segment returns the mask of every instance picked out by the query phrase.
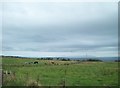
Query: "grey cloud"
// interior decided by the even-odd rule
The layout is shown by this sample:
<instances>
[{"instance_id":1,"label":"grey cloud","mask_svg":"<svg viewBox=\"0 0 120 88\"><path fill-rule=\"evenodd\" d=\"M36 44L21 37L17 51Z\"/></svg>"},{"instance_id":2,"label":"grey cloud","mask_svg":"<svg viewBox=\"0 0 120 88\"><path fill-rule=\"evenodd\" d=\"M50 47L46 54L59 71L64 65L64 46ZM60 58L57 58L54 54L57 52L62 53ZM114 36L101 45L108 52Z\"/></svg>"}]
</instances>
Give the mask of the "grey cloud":
<instances>
[{"instance_id":1,"label":"grey cloud","mask_svg":"<svg viewBox=\"0 0 120 88\"><path fill-rule=\"evenodd\" d=\"M45 4L37 3L28 4L22 3L23 4L17 3L8 3L4 5L3 30L3 51L30 51L51 52L79 52L85 49L90 50L96 50L97 52L102 51L107 51L105 52L111 51L115 51L117 47L118 37L117 11L116 4L112 3L82 3L61 3L57 4L49 3L43 3ZM109 47L114 47L112 48Z\"/></svg>"}]
</instances>

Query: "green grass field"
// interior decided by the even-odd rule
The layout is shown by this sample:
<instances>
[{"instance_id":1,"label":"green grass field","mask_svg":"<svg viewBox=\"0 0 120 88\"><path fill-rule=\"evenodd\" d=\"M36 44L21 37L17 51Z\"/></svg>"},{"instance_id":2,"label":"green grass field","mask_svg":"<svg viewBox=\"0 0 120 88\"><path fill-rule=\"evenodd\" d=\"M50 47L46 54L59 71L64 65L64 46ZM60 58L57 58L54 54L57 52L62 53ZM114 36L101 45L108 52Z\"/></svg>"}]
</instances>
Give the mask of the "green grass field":
<instances>
[{"instance_id":1,"label":"green grass field","mask_svg":"<svg viewBox=\"0 0 120 88\"><path fill-rule=\"evenodd\" d=\"M55 62L60 64L56 65L49 64L50 61L48 60L38 60L39 64L25 64L25 62L32 62L36 60L32 59L24 59L8 58L4 58L2 59L3 67L3 72L7 71L12 73L8 74L3 74L3 86L30 86L34 85L41 86L78 86L114 86L118 85L118 63L116 62L81 62L78 64L74 64L64 65L64 63L72 63L77 61L55 61ZM45 64L46 63L48 64Z\"/></svg>"}]
</instances>

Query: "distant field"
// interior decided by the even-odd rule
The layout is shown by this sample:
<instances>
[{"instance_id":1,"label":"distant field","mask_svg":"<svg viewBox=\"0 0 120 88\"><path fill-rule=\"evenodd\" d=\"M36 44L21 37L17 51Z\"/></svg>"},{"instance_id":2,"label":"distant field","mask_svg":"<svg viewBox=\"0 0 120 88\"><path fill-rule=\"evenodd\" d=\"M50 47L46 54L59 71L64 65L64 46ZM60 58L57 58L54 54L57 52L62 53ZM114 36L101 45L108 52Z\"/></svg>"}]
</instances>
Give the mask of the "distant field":
<instances>
[{"instance_id":1,"label":"distant field","mask_svg":"<svg viewBox=\"0 0 120 88\"><path fill-rule=\"evenodd\" d=\"M116 62L81 62L77 63L77 61L64 61L54 60L55 63L58 63L56 64L51 64L51 61L53 60L43 60L25 59L8 58L4 58L2 59L3 65L3 74L4 72L3 79L3 86L34 86L32 85L41 86L114 86L118 85L118 63ZM33 61L37 61L40 63L36 64L24 64L27 62L35 62ZM67 66L66 64L67 62Z\"/></svg>"}]
</instances>

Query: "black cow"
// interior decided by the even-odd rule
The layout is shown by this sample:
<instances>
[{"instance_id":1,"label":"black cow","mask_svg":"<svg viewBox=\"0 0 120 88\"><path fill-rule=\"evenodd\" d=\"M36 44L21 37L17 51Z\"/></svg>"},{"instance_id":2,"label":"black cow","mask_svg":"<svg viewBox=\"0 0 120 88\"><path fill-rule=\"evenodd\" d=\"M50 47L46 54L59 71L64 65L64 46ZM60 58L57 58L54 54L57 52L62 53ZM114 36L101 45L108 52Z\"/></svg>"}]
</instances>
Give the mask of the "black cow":
<instances>
[{"instance_id":1,"label":"black cow","mask_svg":"<svg viewBox=\"0 0 120 88\"><path fill-rule=\"evenodd\" d=\"M35 61L34 64L38 64L38 61Z\"/></svg>"}]
</instances>

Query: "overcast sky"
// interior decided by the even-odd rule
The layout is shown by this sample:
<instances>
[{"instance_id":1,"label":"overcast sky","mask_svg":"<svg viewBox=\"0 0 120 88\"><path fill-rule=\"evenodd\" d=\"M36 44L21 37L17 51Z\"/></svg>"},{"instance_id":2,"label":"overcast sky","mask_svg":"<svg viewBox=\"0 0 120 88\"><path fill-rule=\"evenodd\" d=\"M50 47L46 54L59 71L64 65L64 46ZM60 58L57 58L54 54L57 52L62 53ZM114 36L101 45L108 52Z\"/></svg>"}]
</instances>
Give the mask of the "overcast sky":
<instances>
[{"instance_id":1,"label":"overcast sky","mask_svg":"<svg viewBox=\"0 0 120 88\"><path fill-rule=\"evenodd\" d=\"M35 57L42 56L76 56L74 57L81 56L85 56L86 54L89 56L117 56L117 51L118 45L117 47L118 39L118 4L114 2L102 2L89 2L91 3L85 2L49 2L29 3L21 2L15 3L16 2L7 3L7 2L3 4L3 8L1 12L3 12L2 22L3 30L2 35L3 46L2 44L3 55L12 55L31 56Z\"/></svg>"}]
</instances>

